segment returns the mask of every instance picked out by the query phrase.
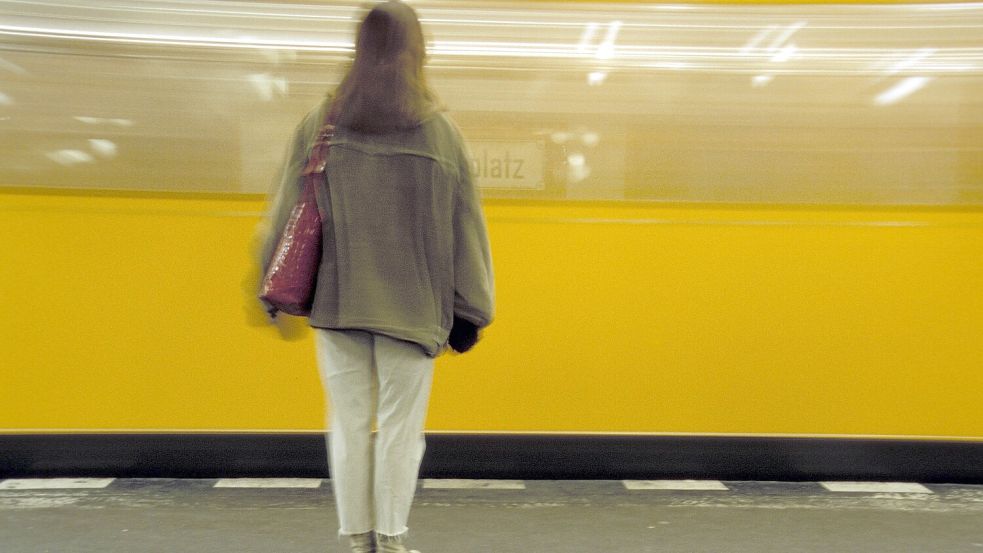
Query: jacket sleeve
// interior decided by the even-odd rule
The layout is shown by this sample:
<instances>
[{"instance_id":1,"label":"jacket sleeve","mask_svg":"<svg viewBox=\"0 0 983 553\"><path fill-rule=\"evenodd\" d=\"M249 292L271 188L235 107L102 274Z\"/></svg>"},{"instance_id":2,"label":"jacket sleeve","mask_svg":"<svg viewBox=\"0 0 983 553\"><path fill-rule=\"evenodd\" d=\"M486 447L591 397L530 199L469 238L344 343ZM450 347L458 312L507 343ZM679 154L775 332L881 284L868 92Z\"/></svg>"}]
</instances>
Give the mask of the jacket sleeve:
<instances>
[{"instance_id":1,"label":"jacket sleeve","mask_svg":"<svg viewBox=\"0 0 983 553\"><path fill-rule=\"evenodd\" d=\"M455 290L454 315L469 321L481 328L490 324L494 315L494 283L493 270L485 220L481 209L480 198L471 174L470 164L462 144L459 150L458 162L459 174L453 218L454 234L454 278Z\"/></svg>"}]
</instances>

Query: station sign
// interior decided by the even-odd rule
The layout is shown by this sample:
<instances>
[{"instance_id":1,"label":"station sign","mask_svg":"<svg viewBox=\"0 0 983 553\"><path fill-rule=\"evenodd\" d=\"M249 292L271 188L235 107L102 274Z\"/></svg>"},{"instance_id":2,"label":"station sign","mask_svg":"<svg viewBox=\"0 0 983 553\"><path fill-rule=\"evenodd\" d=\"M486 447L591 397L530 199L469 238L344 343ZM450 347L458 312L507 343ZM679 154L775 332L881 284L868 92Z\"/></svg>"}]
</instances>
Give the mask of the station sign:
<instances>
[{"instance_id":1,"label":"station sign","mask_svg":"<svg viewBox=\"0 0 983 553\"><path fill-rule=\"evenodd\" d=\"M478 187L494 189L529 190L544 190L545 144L541 141L469 140L468 145L471 157L472 174Z\"/></svg>"}]
</instances>

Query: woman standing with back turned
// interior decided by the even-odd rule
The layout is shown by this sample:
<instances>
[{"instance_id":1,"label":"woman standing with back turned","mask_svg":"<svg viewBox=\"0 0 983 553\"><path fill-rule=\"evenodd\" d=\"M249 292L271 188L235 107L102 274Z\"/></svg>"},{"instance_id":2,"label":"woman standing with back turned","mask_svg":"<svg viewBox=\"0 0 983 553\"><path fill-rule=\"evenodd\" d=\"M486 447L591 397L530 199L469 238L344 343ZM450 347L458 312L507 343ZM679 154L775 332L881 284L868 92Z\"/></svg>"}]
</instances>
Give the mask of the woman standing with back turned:
<instances>
[{"instance_id":1,"label":"woman standing with back turned","mask_svg":"<svg viewBox=\"0 0 983 553\"><path fill-rule=\"evenodd\" d=\"M327 188L317 192L323 220L323 252L309 324L314 327L319 368L330 402L330 468L342 536L347 536L354 552L406 553L403 542L424 448L423 430L436 356L449 347L465 352L477 341L479 330L491 322L493 310L493 278L485 225L461 135L440 108L424 77L425 46L421 27L414 10L399 1L376 3L358 27L354 60L334 95L307 116L297 130L273 204L263 260L265 273L278 237L301 190L300 174L315 139L328 115L336 124L327 164Z\"/></svg>"}]
</instances>

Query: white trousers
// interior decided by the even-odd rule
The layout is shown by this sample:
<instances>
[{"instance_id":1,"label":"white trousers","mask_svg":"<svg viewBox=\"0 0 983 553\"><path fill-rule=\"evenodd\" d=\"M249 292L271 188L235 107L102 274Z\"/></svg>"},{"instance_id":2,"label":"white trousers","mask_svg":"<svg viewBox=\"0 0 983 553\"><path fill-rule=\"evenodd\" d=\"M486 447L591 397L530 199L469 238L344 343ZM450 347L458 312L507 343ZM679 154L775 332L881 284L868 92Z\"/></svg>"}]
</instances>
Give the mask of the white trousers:
<instances>
[{"instance_id":1,"label":"white trousers","mask_svg":"<svg viewBox=\"0 0 983 553\"><path fill-rule=\"evenodd\" d=\"M350 535L373 531L389 536L401 535L407 531L407 522L425 447L423 431L433 375L434 359L426 355L418 345L367 332L314 329L319 369L328 396L330 436L328 447L332 485L336 500L339 520L339 534ZM377 430L373 435L373 420Z\"/></svg>"}]
</instances>

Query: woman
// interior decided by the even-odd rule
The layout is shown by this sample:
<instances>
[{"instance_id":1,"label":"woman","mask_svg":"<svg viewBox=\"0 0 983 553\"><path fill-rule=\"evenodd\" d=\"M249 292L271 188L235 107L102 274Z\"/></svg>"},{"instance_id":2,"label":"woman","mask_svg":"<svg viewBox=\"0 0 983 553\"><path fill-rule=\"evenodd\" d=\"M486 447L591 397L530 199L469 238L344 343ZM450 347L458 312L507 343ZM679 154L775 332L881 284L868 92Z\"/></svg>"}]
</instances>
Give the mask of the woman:
<instances>
[{"instance_id":1,"label":"woman","mask_svg":"<svg viewBox=\"0 0 983 553\"><path fill-rule=\"evenodd\" d=\"M379 3L367 13L358 28L354 61L333 96L307 116L295 135L271 215L271 231L264 252L264 270L269 264L275 243L301 190L299 175L313 142L328 115L336 124L327 164L327 189L319 190L318 201L323 219L323 252L309 324L314 327L319 366L331 409L329 455L341 535L349 538L353 552L407 552L403 542L424 447L423 430L435 357L449 346L464 352L477 341L479 330L492 322L493 280L486 230L463 142L455 126L440 109L424 78L425 47L422 29L413 9L398 1Z\"/></svg>"}]
</instances>

